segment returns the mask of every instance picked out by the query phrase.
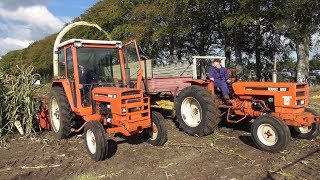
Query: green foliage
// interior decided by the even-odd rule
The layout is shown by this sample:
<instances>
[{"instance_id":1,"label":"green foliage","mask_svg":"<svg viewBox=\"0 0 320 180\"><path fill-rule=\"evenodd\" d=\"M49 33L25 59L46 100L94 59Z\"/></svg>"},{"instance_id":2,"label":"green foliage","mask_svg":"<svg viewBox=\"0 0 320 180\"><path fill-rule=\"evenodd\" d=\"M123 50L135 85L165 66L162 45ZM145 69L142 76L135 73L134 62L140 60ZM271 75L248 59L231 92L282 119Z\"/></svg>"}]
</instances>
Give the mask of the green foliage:
<instances>
[{"instance_id":1,"label":"green foliage","mask_svg":"<svg viewBox=\"0 0 320 180\"><path fill-rule=\"evenodd\" d=\"M238 63L249 65L249 60L256 59L256 69L260 71L264 64L266 69L272 66L272 60L275 53L282 55L285 59L292 50L296 50L294 43L313 34L318 28L320 23L319 0L219 0L213 1L207 0L104 0L97 3L74 21L82 20L99 24L106 32L110 33L113 40L128 41L133 38L138 40L144 57L151 58L171 59L174 55L179 58L194 55L222 55L223 51L218 52L214 51L224 49L227 56L231 57L231 51L234 51ZM34 43L24 50L11 52L6 55L0 62L1 66L8 70L16 65L33 64L35 72L45 76L52 75L52 48L56 35L54 34ZM108 39L105 35L94 28L86 27L77 27L70 31L63 40L72 38L95 39ZM289 38L290 43L283 44L280 39L284 37ZM262 74L257 71L257 75Z\"/></svg>"},{"instance_id":2,"label":"green foliage","mask_svg":"<svg viewBox=\"0 0 320 180\"><path fill-rule=\"evenodd\" d=\"M23 50L14 50L16 51L12 51L8 53L4 56L3 57L0 61L0 67L2 67L2 71L6 72L6 73L11 71L11 68L15 66L13 65L19 63L19 61L23 55ZM20 63L22 63L21 60Z\"/></svg>"},{"instance_id":3,"label":"green foliage","mask_svg":"<svg viewBox=\"0 0 320 180\"><path fill-rule=\"evenodd\" d=\"M280 70L283 69L293 70L296 66L296 64L292 58L288 58L284 59L283 61L281 61L277 64L278 66L277 70L278 69Z\"/></svg>"},{"instance_id":4,"label":"green foliage","mask_svg":"<svg viewBox=\"0 0 320 180\"><path fill-rule=\"evenodd\" d=\"M311 60L309 66L310 64L310 70L319 70L320 68L320 54L316 54Z\"/></svg>"},{"instance_id":5,"label":"green foliage","mask_svg":"<svg viewBox=\"0 0 320 180\"><path fill-rule=\"evenodd\" d=\"M301 40L305 37L308 37L317 30L320 22L320 16L319 18L320 9L320 2L317 0L274 0L274 5L270 7L270 8L277 16L275 25L284 32L286 36L295 40Z\"/></svg>"}]
</instances>

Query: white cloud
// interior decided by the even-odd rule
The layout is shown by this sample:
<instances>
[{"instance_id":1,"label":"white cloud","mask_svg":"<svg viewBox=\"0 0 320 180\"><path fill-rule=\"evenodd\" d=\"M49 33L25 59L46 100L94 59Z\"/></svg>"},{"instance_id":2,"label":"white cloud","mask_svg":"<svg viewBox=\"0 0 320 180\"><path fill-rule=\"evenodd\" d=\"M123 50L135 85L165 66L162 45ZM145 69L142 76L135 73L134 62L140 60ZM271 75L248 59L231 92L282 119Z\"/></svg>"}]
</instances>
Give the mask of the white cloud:
<instances>
[{"instance_id":1,"label":"white cloud","mask_svg":"<svg viewBox=\"0 0 320 180\"><path fill-rule=\"evenodd\" d=\"M50 13L46 7L42 5L34 5L36 6L18 7L17 9L13 10L7 10L3 8L0 8L0 16L6 19L11 20L17 21L21 23L31 24L37 27L45 30L48 29L52 31L57 31L63 26L64 22L56 17Z\"/></svg>"},{"instance_id":2,"label":"white cloud","mask_svg":"<svg viewBox=\"0 0 320 180\"><path fill-rule=\"evenodd\" d=\"M32 39L32 31L30 27L28 25L16 24L9 22L5 22L7 23L0 22L0 37L14 37L17 39Z\"/></svg>"},{"instance_id":3,"label":"white cloud","mask_svg":"<svg viewBox=\"0 0 320 180\"><path fill-rule=\"evenodd\" d=\"M22 40L11 38L0 38L0 54L4 54L8 52L8 51L20 49L24 48L30 45L31 42L32 44L32 41Z\"/></svg>"},{"instance_id":4,"label":"white cloud","mask_svg":"<svg viewBox=\"0 0 320 180\"><path fill-rule=\"evenodd\" d=\"M45 5L50 0L1 0L0 5L0 56L1 56L12 50L22 49L28 46L32 42L44 38L44 37L57 32L61 29L66 22L70 22L72 18L66 17L59 17L55 16L49 11Z\"/></svg>"},{"instance_id":5,"label":"white cloud","mask_svg":"<svg viewBox=\"0 0 320 180\"><path fill-rule=\"evenodd\" d=\"M0 5L1 6L8 9L8 8L11 9L16 9L18 7L32 6L37 5L46 5L52 0L1 0Z\"/></svg>"}]
</instances>

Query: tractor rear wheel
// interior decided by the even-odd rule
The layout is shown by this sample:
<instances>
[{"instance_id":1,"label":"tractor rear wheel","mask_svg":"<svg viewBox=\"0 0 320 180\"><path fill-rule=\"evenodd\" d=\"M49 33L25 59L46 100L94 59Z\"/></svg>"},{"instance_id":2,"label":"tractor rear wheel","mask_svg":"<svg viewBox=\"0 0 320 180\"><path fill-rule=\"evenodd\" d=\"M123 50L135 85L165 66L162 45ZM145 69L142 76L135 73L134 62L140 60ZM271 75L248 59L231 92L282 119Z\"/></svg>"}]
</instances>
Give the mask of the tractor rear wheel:
<instances>
[{"instance_id":1,"label":"tractor rear wheel","mask_svg":"<svg viewBox=\"0 0 320 180\"><path fill-rule=\"evenodd\" d=\"M105 159L107 155L108 143L106 139L105 132L105 131L102 125L99 121L91 121L86 123L84 130L84 138L86 146L87 151L92 159L96 161L100 161Z\"/></svg>"},{"instance_id":2,"label":"tractor rear wheel","mask_svg":"<svg viewBox=\"0 0 320 180\"><path fill-rule=\"evenodd\" d=\"M293 133L298 137L303 139L307 139L310 140L315 138L320 134L319 123L314 123L310 126L304 127L293 127L294 132ZM314 110L309 108L305 108L305 111L308 112L312 113L313 115L318 116L319 114Z\"/></svg>"},{"instance_id":3,"label":"tractor rear wheel","mask_svg":"<svg viewBox=\"0 0 320 180\"><path fill-rule=\"evenodd\" d=\"M213 95L206 89L200 86L194 85L182 90L179 94L176 100L175 105L176 110L177 114L177 123L179 124L179 128L188 134L196 136L201 136L208 135L214 132L217 128L218 124L220 121L220 116L219 105L214 95Z\"/></svg>"},{"instance_id":4,"label":"tractor rear wheel","mask_svg":"<svg viewBox=\"0 0 320 180\"><path fill-rule=\"evenodd\" d=\"M55 132L58 139L63 139L69 137L70 133L71 125L74 118L74 115L72 111L63 88L56 86L57 87L52 87L51 90L49 97L49 115L50 119L51 129Z\"/></svg>"},{"instance_id":5,"label":"tractor rear wheel","mask_svg":"<svg viewBox=\"0 0 320 180\"><path fill-rule=\"evenodd\" d=\"M278 152L284 150L287 146L288 143L290 139L290 131L288 127L283 120L277 117L267 114L261 116L254 120L254 121L251 127L251 131L252 139L259 149L270 152Z\"/></svg>"},{"instance_id":6,"label":"tractor rear wheel","mask_svg":"<svg viewBox=\"0 0 320 180\"><path fill-rule=\"evenodd\" d=\"M164 145L167 141L167 130L165 124L165 119L159 112L153 111L152 110L151 121L151 127L145 130L148 139L146 142L152 145L156 146L160 146Z\"/></svg>"}]
</instances>

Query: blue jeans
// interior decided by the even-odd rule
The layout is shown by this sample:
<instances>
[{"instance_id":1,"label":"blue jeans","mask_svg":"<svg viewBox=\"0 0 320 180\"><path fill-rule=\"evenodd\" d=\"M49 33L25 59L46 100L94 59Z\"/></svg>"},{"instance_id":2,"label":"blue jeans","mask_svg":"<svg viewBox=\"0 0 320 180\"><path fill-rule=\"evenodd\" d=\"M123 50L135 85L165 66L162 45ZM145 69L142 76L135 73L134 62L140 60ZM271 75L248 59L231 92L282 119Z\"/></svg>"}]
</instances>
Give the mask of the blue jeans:
<instances>
[{"instance_id":1,"label":"blue jeans","mask_svg":"<svg viewBox=\"0 0 320 180\"><path fill-rule=\"evenodd\" d=\"M226 81L222 80L214 80L214 86L218 88L222 91L222 95L225 96L225 95L229 95L229 91Z\"/></svg>"}]
</instances>

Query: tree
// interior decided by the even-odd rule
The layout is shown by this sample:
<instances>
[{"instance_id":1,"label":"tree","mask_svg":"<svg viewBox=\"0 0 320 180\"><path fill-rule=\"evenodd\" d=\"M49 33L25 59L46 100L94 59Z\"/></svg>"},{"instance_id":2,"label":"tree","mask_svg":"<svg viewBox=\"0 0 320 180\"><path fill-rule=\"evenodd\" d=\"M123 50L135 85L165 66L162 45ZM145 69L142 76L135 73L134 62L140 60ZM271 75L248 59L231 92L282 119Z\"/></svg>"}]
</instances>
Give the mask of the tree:
<instances>
[{"instance_id":1,"label":"tree","mask_svg":"<svg viewBox=\"0 0 320 180\"><path fill-rule=\"evenodd\" d=\"M312 59L311 58L309 65L310 63L310 70L319 70L320 68L320 54L315 54L317 55L314 55Z\"/></svg>"},{"instance_id":2,"label":"tree","mask_svg":"<svg viewBox=\"0 0 320 180\"><path fill-rule=\"evenodd\" d=\"M282 31L285 36L293 40L296 46L296 51L298 60L297 63L297 81L301 82L305 81L309 71L309 54L310 36L318 30L319 30L320 20L320 2L317 0L274 0L270 8L275 11L277 16L276 23L277 27Z\"/></svg>"}]
</instances>

